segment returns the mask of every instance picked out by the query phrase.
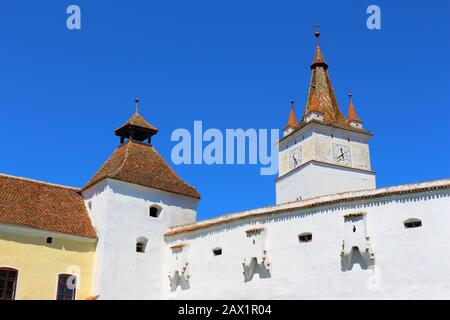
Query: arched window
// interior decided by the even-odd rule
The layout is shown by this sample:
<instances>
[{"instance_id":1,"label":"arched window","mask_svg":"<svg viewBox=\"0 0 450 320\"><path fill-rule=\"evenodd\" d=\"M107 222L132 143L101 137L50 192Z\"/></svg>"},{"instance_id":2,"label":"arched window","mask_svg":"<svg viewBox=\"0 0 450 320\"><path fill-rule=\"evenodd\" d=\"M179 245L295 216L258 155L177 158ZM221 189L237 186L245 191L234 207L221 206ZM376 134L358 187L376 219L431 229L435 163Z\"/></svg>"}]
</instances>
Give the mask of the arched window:
<instances>
[{"instance_id":1,"label":"arched window","mask_svg":"<svg viewBox=\"0 0 450 320\"><path fill-rule=\"evenodd\" d=\"M75 275L65 274L59 274L58 277L57 296L56 300L75 300L76 292L76 288L77 278Z\"/></svg>"},{"instance_id":2,"label":"arched window","mask_svg":"<svg viewBox=\"0 0 450 320\"><path fill-rule=\"evenodd\" d=\"M136 252L139 253L144 253L146 252L147 242L148 244L148 239L144 237L139 237L136 241Z\"/></svg>"},{"instance_id":3,"label":"arched window","mask_svg":"<svg viewBox=\"0 0 450 320\"><path fill-rule=\"evenodd\" d=\"M0 300L13 300L15 299L16 287L18 275L18 270L12 268L8 268L2 267L4 268L0 268Z\"/></svg>"},{"instance_id":4,"label":"arched window","mask_svg":"<svg viewBox=\"0 0 450 320\"><path fill-rule=\"evenodd\" d=\"M312 233L306 232L308 233L302 233L298 235L299 242L302 243L311 242L312 240Z\"/></svg>"},{"instance_id":5,"label":"arched window","mask_svg":"<svg viewBox=\"0 0 450 320\"><path fill-rule=\"evenodd\" d=\"M421 227L422 225L422 221L419 219L415 218L411 218L409 219L404 221L404 225L406 229L415 228Z\"/></svg>"},{"instance_id":6,"label":"arched window","mask_svg":"<svg viewBox=\"0 0 450 320\"><path fill-rule=\"evenodd\" d=\"M152 205L151 207L150 205L149 212L149 216L154 218L158 218L161 212L162 208L156 205Z\"/></svg>"}]
</instances>

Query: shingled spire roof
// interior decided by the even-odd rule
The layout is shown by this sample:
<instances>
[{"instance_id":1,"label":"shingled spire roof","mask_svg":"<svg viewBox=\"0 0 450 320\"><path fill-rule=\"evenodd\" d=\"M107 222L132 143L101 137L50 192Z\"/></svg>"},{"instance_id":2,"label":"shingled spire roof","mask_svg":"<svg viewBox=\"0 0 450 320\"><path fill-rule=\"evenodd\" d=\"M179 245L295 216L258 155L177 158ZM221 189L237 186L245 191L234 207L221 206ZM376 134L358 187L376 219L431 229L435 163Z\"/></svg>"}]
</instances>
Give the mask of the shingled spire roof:
<instances>
[{"instance_id":1,"label":"shingled spire roof","mask_svg":"<svg viewBox=\"0 0 450 320\"><path fill-rule=\"evenodd\" d=\"M287 125L284 127L287 128L291 127L295 128L297 127L297 123L295 114L295 110L294 105L295 107L295 102L293 98L291 101L291 108Z\"/></svg>"},{"instance_id":2,"label":"shingled spire roof","mask_svg":"<svg viewBox=\"0 0 450 320\"><path fill-rule=\"evenodd\" d=\"M350 99L348 111L348 120L349 122L352 121L362 122L360 118L358 116L355 111L355 108L353 104L352 98L352 94L350 92L349 97Z\"/></svg>"},{"instance_id":3,"label":"shingled spire roof","mask_svg":"<svg viewBox=\"0 0 450 320\"><path fill-rule=\"evenodd\" d=\"M331 124L345 128L349 128L347 121L343 114L341 112L338 105L327 69L328 69L328 65L326 64L319 46L319 40L320 33L316 31L316 50L313 64L311 66L312 72L305 111L303 118L300 124L305 124L305 116L313 109L324 114L324 122L327 124Z\"/></svg>"}]
</instances>

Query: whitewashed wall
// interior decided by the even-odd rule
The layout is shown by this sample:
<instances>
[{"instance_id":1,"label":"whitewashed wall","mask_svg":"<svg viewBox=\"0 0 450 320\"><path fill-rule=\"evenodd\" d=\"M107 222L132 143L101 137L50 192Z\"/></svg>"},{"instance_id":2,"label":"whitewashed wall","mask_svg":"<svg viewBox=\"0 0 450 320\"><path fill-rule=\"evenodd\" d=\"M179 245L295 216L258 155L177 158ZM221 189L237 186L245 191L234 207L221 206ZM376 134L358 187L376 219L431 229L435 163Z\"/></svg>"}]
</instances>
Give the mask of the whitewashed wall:
<instances>
[{"instance_id":1,"label":"whitewashed wall","mask_svg":"<svg viewBox=\"0 0 450 320\"><path fill-rule=\"evenodd\" d=\"M310 123L284 140L280 142L279 165L279 177L276 182L276 200L277 204L298 200L299 198L304 199L325 195L357 190L372 189L376 187L375 173L371 171L369 143L370 135L315 123ZM351 154L351 165L347 167L335 165L333 157L333 144L348 146ZM301 158L300 165L295 169L290 167L291 151L301 148Z\"/></svg>"},{"instance_id":2,"label":"whitewashed wall","mask_svg":"<svg viewBox=\"0 0 450 320\"><path fill-rule=\"evenodd\" d=\"M187 259L189 263L190 288L183 291L179 288L171 293L168 280L163 278L163 298L174 299L402 299L449 299L450 290L450 190L438 191L381 198L302 210L296 212L255 220L247 219L185 234L167 237L165 253L167 262L171 256L170 245L184 242L189 249ZM348 272L342 272L340 255L344 238L347 245L352 246L352 239L361 246L359 236L350 236L344 222L344 214L365 212L365 221L357 227L365 226L370 245L375 257L375 269L361 270L357 264ZM245 257L260 256L261 242L254 246L245 233L247 229L263 226L266 232L264 243L271 266L271 279L259 279L257 275L249 282L244 282L242 261ZM422 219L423 227L415 229L405 229L403 222L410 218ZM311 231L313 238L311 243L299 243L298 234ZM219 256L213 256L212 249L220 246L224 252ZM170 273L170 265L165 263L165 274Z\"/></svg>"},{"instance_id":3,"label":"whitewashed wall","mask_svg":"<svg viewBox=\"0 0 450 320\"><path fill-rule=\"evenodd\" d=\"M166 284L167 277L164 273L165 255L164 256L165 246L163 234L170 226L192 223L196 218L196 207L198 200L187 197L114 180L108 179L82 192L86 202L91 205L90 215L97 232L99 239L97 246L94 279L93 294L100 295L100 299L151 299L160 298L163 291L161 286ZM145 253L136 253L136 240L140 237L146 237L148 241ZM162 208L160 216L155 218L149 216L149 207L155 203Z\"/></svg>"},{"instance_id":4,"label":"whitewashed wall","mask_svg":"<svg viewBox=\"0 0 450 320\"><path fill-rule=\"evenodd\" d=\"M376 180L375 173L370 173L365 171L361 171L345 167L338 167L329 164L317 162L309 162L299 169L287 174L276 181L276 203L279 204L299 200L298 198L305 199L326 195L358 190L375 189L376 185Z\"/></svg>"}]
</instances>

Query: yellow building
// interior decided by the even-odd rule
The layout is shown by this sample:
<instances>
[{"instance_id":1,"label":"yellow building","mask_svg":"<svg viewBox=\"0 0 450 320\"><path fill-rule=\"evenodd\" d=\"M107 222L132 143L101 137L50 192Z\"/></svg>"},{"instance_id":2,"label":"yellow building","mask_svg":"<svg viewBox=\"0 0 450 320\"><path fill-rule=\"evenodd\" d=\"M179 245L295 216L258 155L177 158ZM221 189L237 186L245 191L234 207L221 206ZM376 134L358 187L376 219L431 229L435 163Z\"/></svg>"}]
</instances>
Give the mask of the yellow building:
<instances>
[{"instance_id":1,"label":"yellow building","mask_svg":"<svg viewBox=\"0 0 450 320\"><path fill-rule=\"evenodd\" d=\"M7 299L86 299L91 298L93 266L97 240L96 234L89 217L88 209L78 189L40 182L32 180L4 175L0 175L0 300Z\"/></svg>"}]
</instances>

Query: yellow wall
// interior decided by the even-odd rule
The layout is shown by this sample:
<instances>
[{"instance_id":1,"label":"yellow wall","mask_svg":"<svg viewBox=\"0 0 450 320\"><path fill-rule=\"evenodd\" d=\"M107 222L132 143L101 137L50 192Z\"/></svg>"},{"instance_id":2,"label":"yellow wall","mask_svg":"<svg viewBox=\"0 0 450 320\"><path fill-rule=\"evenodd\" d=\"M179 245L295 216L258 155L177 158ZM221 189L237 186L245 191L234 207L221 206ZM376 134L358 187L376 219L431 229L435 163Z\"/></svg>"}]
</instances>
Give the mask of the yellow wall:
<instances>
[{"instance_id":1,"label":"yellow wall","mask_svg":"<svg viewBox=\"0 0 450 320\"><path fill-rule=\"evenodd\" d=\"M56 296L57 280L60 273L71 274L73 269L81 271L77 278L78 286L76 292L76 299L84 299L91 295L94 256L96 244L94 243L77 241L53 237L53 244L46 244L46 237L30 236L4 233L0 233L0 267L10 267L18 269L18 279L15 299L50 300L55 300Z\"/></svg>"}]
</instances>

